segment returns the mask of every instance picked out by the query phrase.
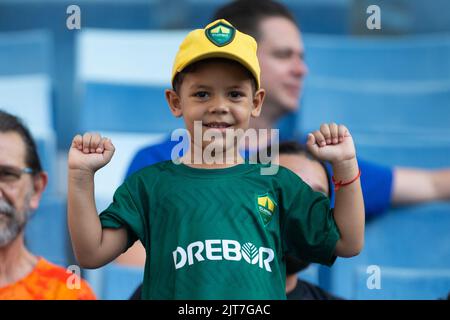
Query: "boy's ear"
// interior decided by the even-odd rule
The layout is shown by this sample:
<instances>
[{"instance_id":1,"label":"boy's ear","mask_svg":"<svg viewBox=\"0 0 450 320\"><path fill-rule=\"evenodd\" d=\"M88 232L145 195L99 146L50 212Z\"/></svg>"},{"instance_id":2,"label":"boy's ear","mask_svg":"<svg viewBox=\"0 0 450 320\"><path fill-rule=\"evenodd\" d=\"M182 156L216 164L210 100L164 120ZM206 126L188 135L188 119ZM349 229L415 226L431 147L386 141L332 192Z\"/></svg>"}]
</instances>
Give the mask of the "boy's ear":
<instances>
[{"instance_id":1,"label":"boy's ear","mask_svg":"<svg viewBox=\"0 0 450 320\"><path fill-rule=\"evenodd\" d=\"M265 90L263 89L259 89L255 94L253 100L253 108L251 114L252 117L259 117L264 100L265 96Z\"/></svg>"},{"instance_id":2,"label":"boy's ear","mask_svg":"<svg viewBox=\"0 0 450 320\"><path fill-rule=\"evenodd\" d=\"M174 90L168 89L166 90L165 91L165 96L172 114L176 117L180 117L182 116L182 112L181 108L179 95Z\"/></svg>"}]
</instances>

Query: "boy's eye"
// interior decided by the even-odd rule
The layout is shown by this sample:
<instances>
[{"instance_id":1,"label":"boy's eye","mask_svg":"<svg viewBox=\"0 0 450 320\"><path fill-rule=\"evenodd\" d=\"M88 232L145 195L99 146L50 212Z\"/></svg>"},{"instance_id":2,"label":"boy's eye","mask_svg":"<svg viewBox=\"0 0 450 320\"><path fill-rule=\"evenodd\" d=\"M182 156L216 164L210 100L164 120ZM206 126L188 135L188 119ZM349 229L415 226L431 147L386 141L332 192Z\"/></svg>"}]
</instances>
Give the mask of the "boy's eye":
<instances>
[{"instance_id":1,"label":"boy's eye","mask_svg":"<svg viewBox=\"0 0 450 320\"><path fill-rule=\"evenodd\" d=\"M231 91L233 92L229 92L231 93L229 94L231 98L239 98L244 96L243 92L237 91Z\"/></svg>"},{"instance_id":2,"label":"boy's eye","mask_svg":"<svg viewBox=\"0 0 450 320\"><path fill-rule=\"evenodd\" d=\"M208 92L204 91L200 91L193 94L195 95L193 96L201 98L205 98L209 97L209 96Z\"/></svg>"}]
</instances>

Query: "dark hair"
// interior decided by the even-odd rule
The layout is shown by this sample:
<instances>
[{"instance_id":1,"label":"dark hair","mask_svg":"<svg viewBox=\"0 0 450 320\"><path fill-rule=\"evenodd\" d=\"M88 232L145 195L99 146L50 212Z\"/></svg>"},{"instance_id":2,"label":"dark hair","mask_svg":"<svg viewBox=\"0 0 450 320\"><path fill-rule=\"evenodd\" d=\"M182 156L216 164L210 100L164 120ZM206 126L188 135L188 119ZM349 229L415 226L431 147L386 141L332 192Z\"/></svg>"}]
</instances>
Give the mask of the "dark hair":
<instances>
[{"instance_id":1,"label":"dark hair","mask_svg":"<svg viewBox=\"0 0 450 320\"><path fill-rule=\"evenodd\" d=\"M230 64L234 64L240 66L247 74L248 78L252 80L252 92L254 93L256 90L256 79L248 69L238 62L236 61L224 58L209 58L207 59L201 60L193 63L184 68L183 70L177 73L173 81L172 85L175 92L179 93L182 84L185 76L189 73L194 73L204 64L212 62L225 62Z\"/></svg>"},{"instance_id":2,"label":"dark hair","mask_svg":"<svg viewBox=\"0 0 450 320\"><path fill-rule=\"evenodd\" d=\"M218 9L215 14L213 20L214 21L218 19L224 19L231 23L235 28L242 32L250 35L258 41L261 37L260 30L260 24L263 19L271 17L282 17L287 19L297 25L296 21L289 9L282 4L278 2L270 0L236 0Z\"/></svg>"},{"instance_id":3,"label":"dark hair","mask_svg":"<svg viewBox=\"0 0 450 320\"><path fill-rule=\"evenodd\" d=\"M282 154L299 154L308 156L308 158L310 158L314 159L314 158L307 149L305 145L299 143L299 142L295 141L291 140L293 141L289 141L281 142L279 145L279 153Z\"/></svg>"},{"instance_id":4,"label":"dark hair","mask_svg":"<svg viewBox=\"0 0 450 320\"><path fill-rule=\"evenodd\" d=\"M42 171L42 167L40 161L37 151L36 145L29 131L22 122L19 118L1 110L0 111L0 132L4 133L9 132L14 132L18 134L22 139L24 143L26 152L25 157L25 162L27 166L33 170L33 175Z\"/></svg>"}]
</instances>

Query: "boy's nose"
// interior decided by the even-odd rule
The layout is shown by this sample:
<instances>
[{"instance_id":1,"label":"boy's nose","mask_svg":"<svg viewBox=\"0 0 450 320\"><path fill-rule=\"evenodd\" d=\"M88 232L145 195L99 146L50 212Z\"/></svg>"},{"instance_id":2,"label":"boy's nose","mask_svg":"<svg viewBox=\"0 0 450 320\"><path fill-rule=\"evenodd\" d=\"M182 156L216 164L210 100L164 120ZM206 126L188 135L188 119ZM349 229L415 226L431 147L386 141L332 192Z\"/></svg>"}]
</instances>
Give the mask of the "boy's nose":
<instances>
[{"instance_id":1,"label":"boy's nose","mask_svg":"<svg viewBox=\"0 0 450 320\"><path fill-rule=\"evenodd\" d=\"M212 104L208 111L211 113L216 113L220 114L227 113L229 112L229 108L225 99L216 99Z\"/></svg>"}]
</instances>

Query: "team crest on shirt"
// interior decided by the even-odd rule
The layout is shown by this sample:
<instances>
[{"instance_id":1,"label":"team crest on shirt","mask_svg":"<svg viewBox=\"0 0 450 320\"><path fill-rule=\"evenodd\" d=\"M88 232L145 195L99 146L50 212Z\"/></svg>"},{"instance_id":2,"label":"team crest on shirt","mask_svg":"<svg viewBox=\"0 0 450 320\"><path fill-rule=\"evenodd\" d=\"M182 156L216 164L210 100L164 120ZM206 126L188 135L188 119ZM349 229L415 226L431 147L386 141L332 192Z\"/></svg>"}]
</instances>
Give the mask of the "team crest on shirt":
<instances>
[{"instance_id":1,"label":"team crest on shirt","mask_svg":"<svg viewBox=\"0 0 450 320\"><path fill-rule=\"evenodd\" d=\"M211 42L217 46L221 47L226 45L233 41L235 34L235 30L232 26L225 24L221 22L217 22L219 23L215 24L207 29L205 31L207 37Z\"/></svg>"},{"instance_id":2,"label":"team crest on shirt","mask_svg":"<svg viewBox=\"0 0 450 320\"><path fill-rule=\"evenodd\" d=\"M257 196L257 205L259 213L265 226L267 226L270 221L275 213L275 210L277 205L276 203L271 196L267 193L266 194Z\"/></svg>"}]
</instances>

